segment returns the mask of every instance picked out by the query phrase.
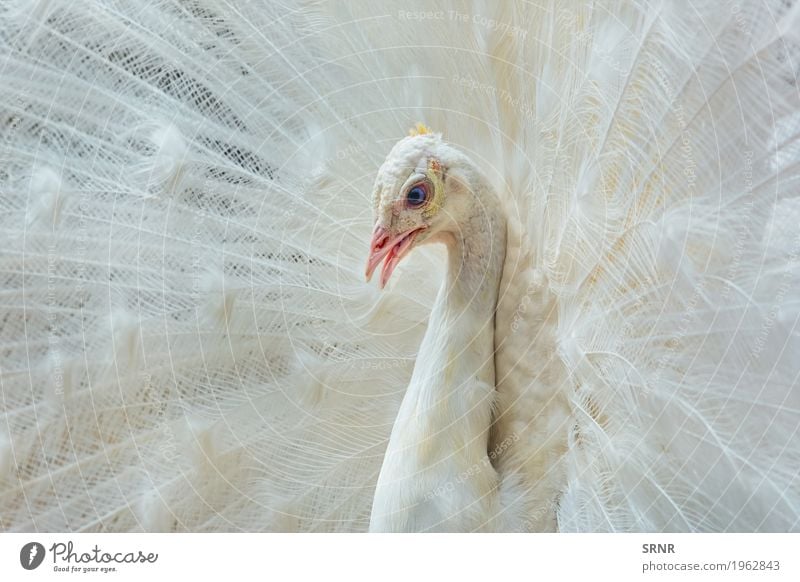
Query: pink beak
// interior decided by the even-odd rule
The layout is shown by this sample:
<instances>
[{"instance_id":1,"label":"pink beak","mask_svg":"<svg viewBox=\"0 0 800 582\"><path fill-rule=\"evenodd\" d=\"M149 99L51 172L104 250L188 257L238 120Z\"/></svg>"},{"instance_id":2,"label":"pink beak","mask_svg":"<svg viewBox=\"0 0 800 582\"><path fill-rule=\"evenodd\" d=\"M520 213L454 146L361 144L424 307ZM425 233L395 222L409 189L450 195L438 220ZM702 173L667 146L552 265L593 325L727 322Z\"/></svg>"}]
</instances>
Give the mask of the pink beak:
<instances>
[{"instance_id":1,"label":"pink beak","mask_svg":"<svg viewBox=\"0 0 800 582\"><path fill-rule=\"evenodd\" d=\"M366 270L366 278L369 282L374 271L380 262L385 259L381 273L380 282L380 289L384 288L393 271L402 258L409 252L416 237L424 228L417 228L392 236L381 226L376 226L372 236Z\"/></svg>"}]
</instances>

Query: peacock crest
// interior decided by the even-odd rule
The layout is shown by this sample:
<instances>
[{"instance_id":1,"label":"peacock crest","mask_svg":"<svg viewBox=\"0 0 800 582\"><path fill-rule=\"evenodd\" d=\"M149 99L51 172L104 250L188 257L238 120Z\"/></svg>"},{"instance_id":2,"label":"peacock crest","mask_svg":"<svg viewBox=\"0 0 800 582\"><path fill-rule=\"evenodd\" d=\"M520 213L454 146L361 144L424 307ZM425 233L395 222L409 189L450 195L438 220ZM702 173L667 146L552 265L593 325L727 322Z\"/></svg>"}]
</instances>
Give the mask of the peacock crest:
<instances>
[{"instance_id":1,"label":"peacock crest","mask_svg":"<svg viewBox=\"0 0 800 582\"><path fill-rule=\"evenodd\" d=\"M431 134L432 132L423 122L418 122L409 130L408 135L412 137L417 136Z\"/></svg>"}]
</instances>

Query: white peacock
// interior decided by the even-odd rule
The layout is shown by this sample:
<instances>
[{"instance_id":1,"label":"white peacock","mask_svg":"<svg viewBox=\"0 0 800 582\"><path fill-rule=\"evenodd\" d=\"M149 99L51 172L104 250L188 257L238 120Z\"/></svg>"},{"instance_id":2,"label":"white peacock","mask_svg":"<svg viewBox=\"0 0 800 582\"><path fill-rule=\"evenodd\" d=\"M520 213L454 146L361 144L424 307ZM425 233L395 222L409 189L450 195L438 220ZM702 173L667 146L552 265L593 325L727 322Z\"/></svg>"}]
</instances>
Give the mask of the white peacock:
<instances>
[{"instance_id":1,"label":"white peacock","mask_svg":"<svg viewBox=\"0 0 800 582\"><path fill-rule=\"evenodd\" d=\"M399 10L364 0L300 3L296 10L274 0L230 2L219 0L6 1L0 14L0 527L10 531L787 531L800 529L799 195L800 181L799 3L780 0L599 2L445 2L434 12L423 1L407 0ZM383 292L364 282L365 246L372 236L366 274L377 273Z\"/></svg>"}]
</instances>

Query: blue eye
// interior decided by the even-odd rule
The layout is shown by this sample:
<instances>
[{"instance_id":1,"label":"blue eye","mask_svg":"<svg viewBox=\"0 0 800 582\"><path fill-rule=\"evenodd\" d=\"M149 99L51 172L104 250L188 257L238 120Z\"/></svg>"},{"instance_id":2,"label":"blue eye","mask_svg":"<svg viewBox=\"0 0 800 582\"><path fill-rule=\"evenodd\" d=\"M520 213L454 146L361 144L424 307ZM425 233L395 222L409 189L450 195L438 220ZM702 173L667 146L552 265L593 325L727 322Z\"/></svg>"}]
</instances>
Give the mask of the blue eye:
<instances>
[{"instance_id":1,"label":"blue eye","mask_svg":"<svg viewBox=\"0 0 800 582\"><path fill-rule=\"evenodd\" d=\"M406 196L407 202L410 207L418 207L422 205L426 202L427 198L427 189L424 184L418 184L412 188L408 191Z\"/></svg>"}]
</instances>

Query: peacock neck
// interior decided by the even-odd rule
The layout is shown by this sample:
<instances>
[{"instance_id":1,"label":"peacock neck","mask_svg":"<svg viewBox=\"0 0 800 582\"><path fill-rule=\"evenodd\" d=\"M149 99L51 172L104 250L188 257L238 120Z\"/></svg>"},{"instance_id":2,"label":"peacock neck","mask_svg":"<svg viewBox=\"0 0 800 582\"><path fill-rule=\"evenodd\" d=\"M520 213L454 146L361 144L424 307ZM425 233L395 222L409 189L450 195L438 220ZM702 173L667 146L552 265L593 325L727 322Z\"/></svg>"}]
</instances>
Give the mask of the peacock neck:
<instances>
[{"instance_id":1,"label":"peacock neck","mask_svg":"<svg viewBox=\"0 0 800 582\"><path fill-rule=\"evenodd\" d=\"M494 315L505 250L506 234L505 223L493 196L457 234L448 234L441 240L448 246L448 272L433 308L428 328L421 345L412 378L394 425L376 490L370 527L371 531L466 531L487 529L486 516L495 514L497 477L487 455L488 440L495 394L494 343Z\"/></svg>"}]
</instances>

